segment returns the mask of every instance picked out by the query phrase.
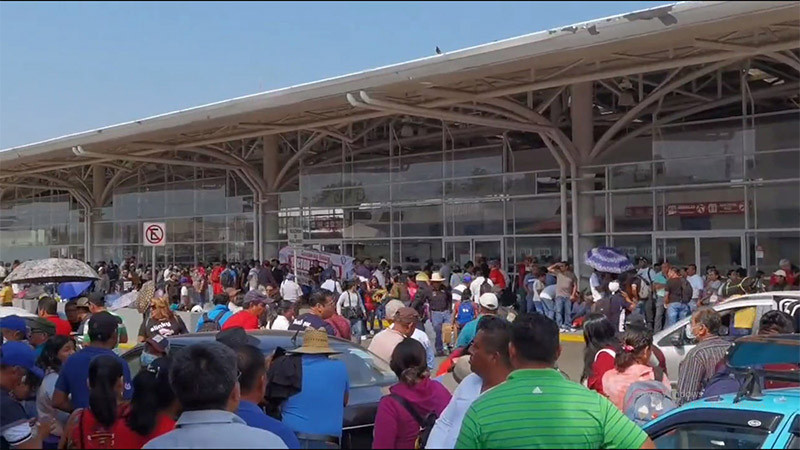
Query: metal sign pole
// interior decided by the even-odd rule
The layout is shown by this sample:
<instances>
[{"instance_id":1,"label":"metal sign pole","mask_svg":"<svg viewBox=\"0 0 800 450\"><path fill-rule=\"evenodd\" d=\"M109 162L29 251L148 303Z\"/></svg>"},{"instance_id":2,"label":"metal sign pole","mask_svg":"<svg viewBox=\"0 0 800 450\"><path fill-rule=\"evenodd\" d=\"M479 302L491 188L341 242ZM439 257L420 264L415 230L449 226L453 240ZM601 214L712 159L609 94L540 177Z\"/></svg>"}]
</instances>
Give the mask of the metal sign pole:
<instances>
[{"instance_id":1,"label":"metal sign pole","mask_svg":"<svg viewBox=\"0 0 800 450\"><path fill-rule=\"evenodd\" d=\"M293 266L295 279L296 282L299 283L299 280L297 272L297 255L296 248L297 247L293 248L294 262Z\"/></svg>"},{"instance_id":2,"label":"metal sign pole","mask_svg":"<svg viewBox=\"0 0 800 450\"><path fill-rule=\"evenodd\" d=\"M152 279L153 283L156 283L156 247L152 245Z\"/></svg>"}]
</instances>

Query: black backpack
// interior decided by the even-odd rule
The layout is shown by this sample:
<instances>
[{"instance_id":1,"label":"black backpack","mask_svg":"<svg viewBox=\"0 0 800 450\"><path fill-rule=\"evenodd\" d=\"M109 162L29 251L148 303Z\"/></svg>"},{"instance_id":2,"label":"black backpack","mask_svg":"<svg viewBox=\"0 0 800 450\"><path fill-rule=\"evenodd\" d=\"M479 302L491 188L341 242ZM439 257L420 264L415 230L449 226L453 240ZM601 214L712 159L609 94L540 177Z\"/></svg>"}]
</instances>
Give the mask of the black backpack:
<instances>
[{"instance_id":1,"label":"black backpack","mask_svg":"<svg viewBox=\"0 0 800 450\"><path fill-rule=\"evenodd\" d=\"M221 327L220 322L225 314L224 312L220 312L215 319L211 320L207 312L202 315L203 322L201 326L199 327L198 332L215 331L220 331Z\"/></svg>"},{"instance_id":2,"label":"black backpack","mask_svg":"<svg viewBox=\"0 0 800 450\"><path fill-rule=\"evenodd\" d=\"M423 449L425 448L431 432L439 416L434 412L430 412L423 418L413 406L413 405L404 398L395 394L390 394L390 397L402 405L412 416L419 425L420 429L415 448L418 449Z\"/></svg>"}]
</instances>

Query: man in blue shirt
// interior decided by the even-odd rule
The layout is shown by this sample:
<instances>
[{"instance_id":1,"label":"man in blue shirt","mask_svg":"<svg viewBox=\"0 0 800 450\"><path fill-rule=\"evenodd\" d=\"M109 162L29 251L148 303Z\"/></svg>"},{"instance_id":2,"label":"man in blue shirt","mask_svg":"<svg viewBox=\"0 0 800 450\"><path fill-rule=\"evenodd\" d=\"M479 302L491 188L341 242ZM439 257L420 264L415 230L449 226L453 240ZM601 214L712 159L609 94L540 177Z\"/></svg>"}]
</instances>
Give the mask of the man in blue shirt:
<instances>
[{"instance_id":1,"label":"man in blue shirt","mask_svg":"<svg viewBox=\"0 0 800 450\"><path fill-rule=\"evenodd\" d=\"M334 294L330 291L325 289L321 289L313 293L308 300L309 312L299 316L293 320L288 329L290 331L303 331L309 328L317 329L324 328L328 335L334 336L335 332L332 325L325 320L329 318L334 314L335 310Z\"/></svg>"},{"instance_id":2,"label":"man in blue shirt","mask_svg":"<svg viewBox=\"0 0 800 450\"><path fill-rule=\"evenodd\" d=\"M338 353L329 346L327 332L310 328L303 334L303 346L291 352L302 355L302 386L300 392L288 398L282 409L282 422L295 432L303 448L331 448L332 443L339 447L342 431L344 410L349 398L349 379L346 367L343 361L330 359L329 355Z\"/></svg>"},{"instance_id":3,"label":"man in blue shirt","mask_svg":"<svg viewBox=\"0 0 800 450\"><path fill-rule=\"evenodd\" d=\"M279 421L265 414L258 404L264 397L267 384L267 372L263 353L258 348L251 345L240 345L235 348L238 368L241 374L239 379L241 391L241 399L236 413L248 426L272 432L282 439L289 449L299 449L300 445L296 436L291 429Z\"/></svg>"},{"instance_id":4,"label":"man in blue shirt","mask_svg":"<svg viewBox=\"0 0 800 450\"><path fill-rule=\"evenodd\" d=\"M492 315L497 315L499 304L497 297L494 293L486 292L479 297L478 304L480 309L478 317L464 326L458 336L456 347L466 347L471 344L477 332L479 322L483 316Z\"/></svg>"},{"instance_id":5,"label":"man in blue shirt","mask_svg":"<svg viewBox=\"0 0 800 450\"><path fill-rule=\"evenodd\" d=\"M201 328L205 321L205 317L212 321L217 321L221 329L224 324L233 314L233 312L229 310L228 306L229 300L229 296L223 293L215 295L213 299L215 306L212 310L202 315L197 324L196 332L200 332ZM218 316L220 320L217 320Z\"/></svg>"},{"instance_id":6,"label":"man in blue shirt","mask_svg":"<svg viewBox=\"0 0 800 450\"><path fill-rule=\"evenodd\" d=\"M112 349L117 346L119 319L106 311L95 313L89 322L88 331L90 342L80 351L70 356L64 364L59 374L55 387L52 403L55 408L68 412L78 408L85 408L89 406L89 388L87 382L90 362L98 355L110 355L118 358L122 365L124 382L123 397L129 400L132 395L131 377L129 367L126 361L114 353Z\"/></svg>"}]
</instances>

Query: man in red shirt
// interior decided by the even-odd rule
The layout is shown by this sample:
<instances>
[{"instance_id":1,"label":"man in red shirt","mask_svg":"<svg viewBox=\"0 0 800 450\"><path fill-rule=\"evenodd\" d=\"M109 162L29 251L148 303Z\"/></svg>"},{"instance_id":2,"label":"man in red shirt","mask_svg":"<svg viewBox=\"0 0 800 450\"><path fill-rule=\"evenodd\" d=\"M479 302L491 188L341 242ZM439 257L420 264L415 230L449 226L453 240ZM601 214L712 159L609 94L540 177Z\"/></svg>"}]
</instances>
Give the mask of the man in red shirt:
<instances>
[{"instance_id":1,"label":"man in red shirt","mask_svg":"<svg viewBox=\"0 0 800 450\"><path fill-rule=\"evenodd\" d=\"M499 261L493 260L490 264L491 269L490 272L489 277L493 284L501 289L506 289L506 284L505 277L502 271L501 272Z\"/></svg>"},{"instance_id":2,"label":"man in red shirt","mask_svg":"<svg viewBox=\"0 0 800 450\"><path fill-rule=\"evenodd\" d=\"M262 294L257 290L252 290L245 295L244 302L244 309L229 318L222 327L222 331L239 326L245 330L257 330L259 327L259 318L266 312L267 298L264 294Z\"/></svg>"},{"instance_id":3,"label":"man in red shirt","mask_svg":"<svg viewBox=\"0 0 800 450\"><path fill-rule=\"evenodd\" d=\"M69 322L59 317L57 313L57 301L50 297L44 297L39 300L37 308L38 316L47 319L55 325L56 335L71 336L72 328Z\"/></svg>"}]
</instances>

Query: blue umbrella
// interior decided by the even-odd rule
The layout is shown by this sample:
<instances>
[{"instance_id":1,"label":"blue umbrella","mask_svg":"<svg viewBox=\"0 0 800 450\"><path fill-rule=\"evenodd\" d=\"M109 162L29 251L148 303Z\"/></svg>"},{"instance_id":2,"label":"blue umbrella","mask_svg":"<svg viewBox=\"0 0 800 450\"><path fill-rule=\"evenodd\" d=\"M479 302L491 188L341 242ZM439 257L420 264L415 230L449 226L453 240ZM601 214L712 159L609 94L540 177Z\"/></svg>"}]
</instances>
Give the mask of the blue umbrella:
<instances>
[{"instance_id":1,"label":"blue umbrella","mask_svg":"<svg viewBox=\"0 0 800 450\"><path fill-rule=\"evenodd\" d=\"M58 288L58 292L59 296L63 299L69 300L78 297L92 285L92 281L78 281L76 282L64 282L59 284Z\"/></svg>"},{"instance_id":2,"label":"blue umbrella","mask_svg":"<svg viewBox=\"0 0 800 450\"><path fill-rule=\"evenodd\" d=\"M634 269L634 266L623 252L615 248L601 246L589 250L586 255L585 263L592 268L601 272L614 273L619 274Z\"/></svg>"}]
</instances>

